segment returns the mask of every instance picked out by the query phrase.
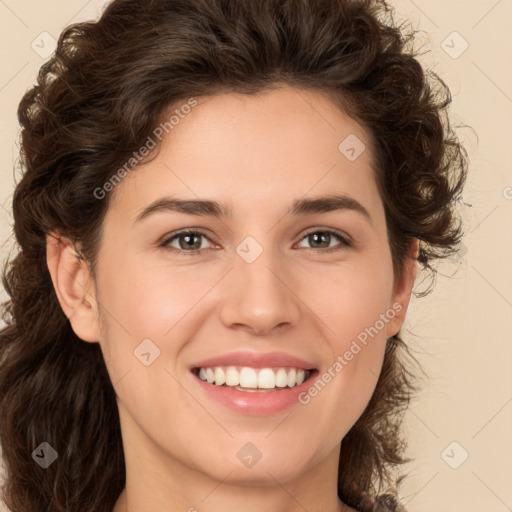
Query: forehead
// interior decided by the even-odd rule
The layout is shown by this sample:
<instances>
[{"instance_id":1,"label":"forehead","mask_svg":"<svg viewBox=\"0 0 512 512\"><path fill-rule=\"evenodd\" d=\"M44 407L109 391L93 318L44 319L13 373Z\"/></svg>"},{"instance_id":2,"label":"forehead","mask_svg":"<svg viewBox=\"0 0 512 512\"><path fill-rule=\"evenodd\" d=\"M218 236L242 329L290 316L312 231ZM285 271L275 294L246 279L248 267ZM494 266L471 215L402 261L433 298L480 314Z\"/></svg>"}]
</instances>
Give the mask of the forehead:
<instances>
[{"instance_id":1,"label":"forehead","mask_svg":"<svg viewBox=\"0 0 512 512\"><path fill-rule=\"evenodd\" d=\"M375 202L378 197L374 179L374 165L369 134L361 125L340 110L328 95L320 91L283 87L278 89L247 95L226 92L197 98L197 105L182 115L159 145L155 158L135 168L116 186L109 209L122 211L133 219L142 208L166 192L189 198L212 197L247 210L249 203L255 206L307 195L330 193L336 189ZM179 107L174 106L168 117Z\"/></svg>"}]
</instances>

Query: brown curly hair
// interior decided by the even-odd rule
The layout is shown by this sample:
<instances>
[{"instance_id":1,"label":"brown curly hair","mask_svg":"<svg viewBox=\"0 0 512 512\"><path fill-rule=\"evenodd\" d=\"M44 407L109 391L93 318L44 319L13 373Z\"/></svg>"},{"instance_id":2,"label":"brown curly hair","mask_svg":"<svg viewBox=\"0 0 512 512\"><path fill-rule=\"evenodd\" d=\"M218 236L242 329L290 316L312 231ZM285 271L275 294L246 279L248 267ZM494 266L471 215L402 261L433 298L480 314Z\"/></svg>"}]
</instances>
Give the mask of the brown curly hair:
<instances>
[{"instance_id":1,"label":"brown curly hair","mask_svg":"<svg viewBox=\"0 0 512 512\"><path fill-rule=\"evenodd\" d=\"M376 179L384 206L395 279L400 278L411 242L420 239L419 263L435 277L433 261L454 254L462 236L461 222L456 210L467 174L467 154L444 115L451 100L450 90L435 73L424 71L411 44L416 31L406 33L395 23L393 9L383 0L116 0L109 4L99 21L70 25L61 34L55 54L41 68L36 85L25 93L17 111L21 127L21 163L24 171L13 195L14 232L19 250L3 267L2 280L10 299L3 304L2 315L6 325L0 333L0 436L6 475L2 497L12 512L111 512L125 484L125 465L116 396L98 343L85 343L74 333L57 300L46 262L46 234L55 231L81 244L81 253L94 273L102 224L109 202L93 194L145 141L168 108L190 97L230 91L249 95L281 84L327 92L340 108L369 131L378 167ZM399 334L388 339L382 371L369 405L342 441L337 492L343 502L363 512L396 509L399 478L392 476L403 462L406 445L401 429L403 413L417 389L418 364ZM30 455L44 439L58 452L58 462L43 472Z\"/></svg>"}]
</instances>

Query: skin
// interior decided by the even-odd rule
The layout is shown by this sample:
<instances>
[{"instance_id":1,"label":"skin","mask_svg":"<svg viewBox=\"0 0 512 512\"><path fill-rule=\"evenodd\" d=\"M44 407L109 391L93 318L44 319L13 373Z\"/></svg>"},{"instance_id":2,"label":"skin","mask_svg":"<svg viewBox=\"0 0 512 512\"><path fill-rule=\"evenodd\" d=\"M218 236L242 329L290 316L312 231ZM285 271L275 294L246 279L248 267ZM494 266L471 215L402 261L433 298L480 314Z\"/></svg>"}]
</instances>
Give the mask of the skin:
<instances>
[{"instance_id":1,"label":"skin","mask_svg":"<svg viewBox=\"0 0 512 512\"><path fill-rule=\"evenodd\" d=\"M48 265L61 306L77 335L85 341L100 344L118 400L127 470L127 484L113 512L180 511L220 512L225 510L308 512L352 510L338 499L336 489L339 452L342 439L363 412L374 390L383 360L386 339L398 332L404 321L418 264L410 258L395 286L383 206L375 182L370 140L363 127L339 111L323 93L286 87L250 97L233 93L197 98L199 103L164 139L155 158L127 175L114 190L104 223L96 282L67 240L48 236ZM403 308L309 403L266 416L245 416L210 400L199 389L187 367L196 361L239 349L261 352L282 351L313 361L322 375L365 328L371 326L396 303ZM133 221L145 206L166 194L186 199L210 199L231 205L233 215L224 219L166 211L151 215L138 224ZM349 195L367 208L372 221L354 210L341 210L297 216L285 215L294 200L336 193ZM174 239L171 250L157 244L187 226L204 230L207 236L198 238L202 252L194 255L174 253L172 249L186 248L186 240ZM349 161L337 147L351 133L365 143L367 149L354 161ZM162 351L150 366L143 365L132 352L147 337ZM237 254L236 247L251 235L264 250L251 265ZM305 235L336 228L351 238L354 245L346 247L333 235L323 246ZM235 455L246 442L254 443L263 457L249 469ZM338 251L325 254L325 247L339 247ZM417 256L417 239L410 254Z\"/></svg>"}]
</instances>

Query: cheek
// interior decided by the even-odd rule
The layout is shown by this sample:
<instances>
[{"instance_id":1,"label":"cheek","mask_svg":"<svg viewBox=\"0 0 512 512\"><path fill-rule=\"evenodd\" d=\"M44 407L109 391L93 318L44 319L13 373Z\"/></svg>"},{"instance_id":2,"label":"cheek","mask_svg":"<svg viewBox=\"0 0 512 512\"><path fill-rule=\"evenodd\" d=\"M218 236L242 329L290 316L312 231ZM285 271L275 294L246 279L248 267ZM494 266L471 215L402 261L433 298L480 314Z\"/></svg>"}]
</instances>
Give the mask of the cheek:
<instances>
[{"instance_id":1,"label":"cheek","mask_svg":"<svg viewBox=\"0 0 512 512\"><path fill-rule=\"evenodd\" d=\"M102 282L102 300L119 324L114 328L119 329L125 328L125 335L127 330L133 338L154 336L158 340L164 339L169 330L186 315L201 298L205 291L211 287L212 280L189 267L172 268L164 265L150 265L140 262L126 260L118 262L112 272L108 272Z\"/></svg>"},{"instance_id":2,"label":"cheek","mask_svg":"<svg viewBox=\"0 0 512 512\"><path fill-rule=\"evenodd\" d=\"M99 295L101 315L103 325L101 345L112 382L117 382L127 371L140 370L142 365L136 358L137 351L147 347L152 348L158 356L150 367L171 364L178 356L180 351L199 324L198 317L202 310L200 306L204 304L201 300L205 294L218 281L218 276L211 267L199 270L184 266L171 268L169 264L149 265L136 258L122 258L112 254L102 260ZM148 338L155 345L156 349L146 341Z\"/></svg>"},{"instance_id":3,"label":"cheek","mask_svg":"<svg viewBox=\"0 0 512 512\"><path fill-rule=\"evenodd\" d=\"M333 443L351 427L364 410L374 390L382 365L386 343L386 326L395 313L390 308L389 299L392 286L391 259L382 258L370 264L347 266L336 272L331 272L330 279L318 274L315 280L311 279L307 303L322 321L324 335L328 343L329 355L317 379L302 398L304 403L309 402L305 407L311 407L311 416L322 430L331 432ZM321 287L312 287L313 281L324 283Z\"/></svg>"},{"instance_id":4,"label":"cheek","mask_svg":"<svg viewBox=\"0 0 512 512\"><path fill-rule=\"evenodd\" d=\"M323 331L327 333L336 352L341 353L348 348L347 343L356 338L368 328L374 326L381 316L390 307L389 300L392 289L392 271L390 259L383 258L379 261L353 261L336 268L327 268L319 269L314 273L306 271L300 281L302 290L299 294L322 321L324 325ZM378 326L385 338L385 330L379 321Z\"/></svg>"}]
</instances>

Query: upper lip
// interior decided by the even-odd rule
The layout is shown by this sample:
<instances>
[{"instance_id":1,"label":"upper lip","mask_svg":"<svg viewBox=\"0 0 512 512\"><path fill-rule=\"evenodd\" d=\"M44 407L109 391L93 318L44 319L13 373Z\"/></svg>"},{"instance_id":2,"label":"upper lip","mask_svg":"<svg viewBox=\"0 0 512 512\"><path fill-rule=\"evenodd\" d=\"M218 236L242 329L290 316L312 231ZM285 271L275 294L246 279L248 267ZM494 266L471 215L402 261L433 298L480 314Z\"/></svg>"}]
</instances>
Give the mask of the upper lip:
<instances>
[{"instance_id":1,"label":"upper lip","mask_svg":"<svg viewBox=\"0 0 512 512\"><path fill-rule=\"evenodd\" d=\"M189 369L200 368L206 368L218 366L237 366L258 368L279 367L291 367L310 370L315 369L315 365L311 362L293 355L282 352L273 352L265 353L242 351L237 351L224 354L203 360L193 364Z\"/></svg>"}]
</instances>

